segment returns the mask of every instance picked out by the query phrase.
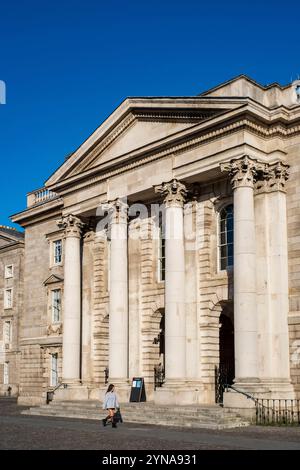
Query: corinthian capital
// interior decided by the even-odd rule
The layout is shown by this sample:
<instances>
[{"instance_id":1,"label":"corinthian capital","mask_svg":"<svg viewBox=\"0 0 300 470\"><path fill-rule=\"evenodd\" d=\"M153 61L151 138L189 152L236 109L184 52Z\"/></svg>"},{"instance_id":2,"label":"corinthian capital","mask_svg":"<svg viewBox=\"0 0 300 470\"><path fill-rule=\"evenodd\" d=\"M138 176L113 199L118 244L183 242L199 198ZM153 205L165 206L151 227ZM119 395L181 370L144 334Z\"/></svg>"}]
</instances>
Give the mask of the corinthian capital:
<instances>
[{"instance_id":1,"label":"corinthian capital","mask_svg":"<svg viewBox=\"0 0 300 470\"><path fill-rule=\"evenodd\" d=\"M76 237L80 238L82 233L82 231L85 225L81 220L81 219L77 217L70 214L66 216L63 216L59 221L58 219L57 224L60 229L64 229L66 238L67 237Z\"/></svg>"},{"instance_id":2,"label":"corinthian capital","mask_svg":"<svg viewBox=\"0 0 300 470\"><path fill-rule=\"evenodd\" d=\"M269 192L280 191L285 192L285 184L288 179L289 175L289 165L285 164L280 161L273 164L266 164L264 171L260 174L256 184L256 194L264 193Z\"/></svg>"},{"instance_id":3,"label":"corinthian capital","mask_svg":"<svg viewBox=\"0 0 300 470\"><path fill-rule=\"evenodd\" d=\"M221 172L228 172L231 178L231 182L234 189L241 187L249 187L253 188L256 180L257 173L264 170L264 164L247 156L241 157L243 158L233 159L229 162L221 163Z\"/></svg>"},{"instance_id":4,"label":"corinthian capital","mask_svg":"<svg viewBox=\"0 0 300 470\"><path fill-rule=\"evenodd\" d=\"M183 207L187 192L186 186L182 183L176 179L174 179L167 183L163 183L160 185L154 187L156 193L160 193L164 196L164 200L166 207Z\"/></svg>"},{"instance_id":5,"label":"corinthian capital","mask_svg":"<svg viewBox=\"0 0 300 470\"><path fill-rule=\"evenodd\" d=\"M110 214L110 222L115 224L120 223L127 223L128 217L128 205L125 201L120 198L117 198L116 200L108 202L108 203L102 205L102 209Z\"/></svg>"},{"instance_id":6,"label":"corinthian capital","mask_svg":"<svg viewBox=\"0 0 300 470\"><path fill-rule=\"evenodd\" d=\"M271 190L275 191L277 190L286 192L285 191L285 186L287 179L288 181L289 173L289 165L285 164L280 161L278 161L273 166L272 164L270 168L271 172L270 185Z\"/></svg>"}]
</instances>

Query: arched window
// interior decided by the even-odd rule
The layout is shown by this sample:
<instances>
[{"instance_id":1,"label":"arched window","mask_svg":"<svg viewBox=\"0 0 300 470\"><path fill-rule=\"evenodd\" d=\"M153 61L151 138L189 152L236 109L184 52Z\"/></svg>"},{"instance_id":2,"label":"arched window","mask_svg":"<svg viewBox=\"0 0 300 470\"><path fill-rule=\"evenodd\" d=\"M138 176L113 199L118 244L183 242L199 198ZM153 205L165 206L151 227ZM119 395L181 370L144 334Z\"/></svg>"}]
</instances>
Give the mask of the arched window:
<instances>
[{"instance_id":1,"label":"arched window","mask_svg":"<svg viewBox=\"0 0 300 470\"><path fill-rule=\"evenodd\" d=\"M219 220L219 257L220 269L224 270L232 266L234 261L233 258L233 205L231 204L222 209L220 213Z\"/></svg>"}]
</instances>

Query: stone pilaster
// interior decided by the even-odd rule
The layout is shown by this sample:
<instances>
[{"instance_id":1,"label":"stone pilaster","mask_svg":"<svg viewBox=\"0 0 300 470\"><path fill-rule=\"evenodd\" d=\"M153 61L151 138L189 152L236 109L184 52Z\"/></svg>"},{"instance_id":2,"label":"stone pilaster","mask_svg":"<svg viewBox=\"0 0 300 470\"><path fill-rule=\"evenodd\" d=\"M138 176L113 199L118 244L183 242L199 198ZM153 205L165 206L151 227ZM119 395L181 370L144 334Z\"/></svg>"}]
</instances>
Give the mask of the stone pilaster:
<instances>
[{"instance_id":1,"label":"stone pilaster","mask_svg":"<svg viewBox=\"0 0 300 470\"><path fill-rule=\"evenodd\" d=\"M292 398L292 388L290 383L288 322L288 267L287 234L286 203L285 184L288 178L288 166L279 161L266 167L256 183L255 196L255 207L257 246L257 300L258 318L259 376L260 380L269 390L268 397L273 398L281 397Z\"/></svg>"}]
</instances>

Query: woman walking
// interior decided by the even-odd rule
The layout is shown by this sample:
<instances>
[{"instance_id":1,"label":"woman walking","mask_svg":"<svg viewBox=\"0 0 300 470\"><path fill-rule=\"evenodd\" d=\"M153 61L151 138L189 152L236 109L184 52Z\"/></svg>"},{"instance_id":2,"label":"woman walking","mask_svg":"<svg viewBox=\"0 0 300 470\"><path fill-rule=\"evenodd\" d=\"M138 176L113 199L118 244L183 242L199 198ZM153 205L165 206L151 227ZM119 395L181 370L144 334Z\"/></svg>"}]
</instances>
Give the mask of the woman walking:
<instances>
[{"instance_id":1,"label":"woman walking","mask_svg":"<svg viewBox=\"0 0 300 470\"><path fill-rule=\"evenodd\" d=\"M109 384L105 397L103 405L103 409L109 410L108 411L108 415L106 418L102 419L103 426L106 426L107 422L111 421L113 429L117 427L116 423L114 419L114 416L117 408L119 408L119 405L116 393L115 394L114 388L115 388L113 384Z\"/></svg>"}]
</instances>

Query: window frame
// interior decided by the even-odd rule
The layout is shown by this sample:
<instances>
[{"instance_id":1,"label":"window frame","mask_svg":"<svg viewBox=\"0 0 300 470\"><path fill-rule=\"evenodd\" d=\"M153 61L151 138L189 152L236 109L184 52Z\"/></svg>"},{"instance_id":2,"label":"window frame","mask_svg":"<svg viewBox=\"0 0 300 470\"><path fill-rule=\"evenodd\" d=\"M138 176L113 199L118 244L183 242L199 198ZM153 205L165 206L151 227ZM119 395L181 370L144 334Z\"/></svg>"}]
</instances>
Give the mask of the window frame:
<instances>
[{"instance_id":1,"label":"window frame","mask_svg":"<svg viewBox=\"0 0 300 470\"><path fill-rule=\"evenodd\" d=\"M13 307L13 287L9 287L4 289L4 308L5 310L14 308ZM10 291L11 293L11 303L12 304L8 305L7 299L7 292Z\"/></svg>"},{"instance_id":2,"label":"window frame","mask_svg":"<svg viewBox=\"0 0 300 470\"><path fill-rule=\"evenodd\" d=\"M58 238L51 241L51 265L54 266L61 266L63 261L63 242L62 238ZM56 261L56 243L57 243L60 242L61 249L60 254L60 261Z\"/></svg>"},{"instance_id":3,"label":"window frame","mask_svg":"<svg viewBox=\"0 0 300 470\"><path fill-rule=\"evenodd\" d=\"M12 341L12 321L10 320L4 320L3 325L3 343L6 344L11 345ZM6 326L9 325L8 330L8 336L7 333Z\"/></svg>"},{"instance_id":4,"label":"window frame","mask_svg":"<svg viewBox=\"0 0 300 470\"><path fill-rule=\"evenodd\" d=\"M225 246L227 251L226 260L228 263L228 253L227 248L229 244L228 245L227 236L227 229L225 233L226 233L226 244L221 244L221 215L222 211L226 209L227 207L232 206L233 222L234 225L234 206L232 200L230 203L229 201L225 203L218 209L217 230L217 260L218 272L221 272L232 271L234 267L234 254L232 254L232 257L233 261L232 265L228 265L224 268L222 268L221 261L222 263L221 248L223 246ZM232 246L234 250L234 237L233 239ZM232 231L234 235L234 226L232 230Z\"/></svg>"},{"instance_id":5,"label":"window frame","mask_svg":"<svg viewBox=\"0 0 300 470\"><path fill-rule=\"evenodd\" d=\"M50 356L50 385L51 387L55 387L57 386L59 381L58 378L58 353L51 353ZM55 363L56 367L55 369L53 368L54 360L55 358Z\"/></svg>"},{"instance_id":6,"label":"window frame","mask_svg":"<svg viewBox=\"0 0 300 470\"><path fill-rule=\"evenodd\" d=\"M166 270L165 272L166 262L166 252L165 254L166 246L166 241L165 234L163 230L163 223L162 225L163 220L162 217L159 217L158 227L157 228L158 233L157 266L157 274L158 282L163 283L165 282L165 276ZM164 250L164 255L163 253Z\"/></svg>"},{"instance_id":7,"label":"window frame","mask_svg":"<svg viewBox=\"0 0 300 470\"><path fill-rule=\"evenodd\" d=\"M14 264L7 264L9 265L5 265L5 269L4 274L5 279L10 279L14 277ZM8 268L11 268L11 273L9 276L8 272Z\"/></svg>"},{"instance_id":8,"label":"window frame","mask_svg":"<svg viewBox=\"0 0 300 470\"><path fill-rule=\"evenodd\" d=\"M55 289L51 289L51 323L54 324L61 323L62 307L62 289L60 288L53 288ZM59 292L59 301L57 310L58 312L58 318L56 321L55 318L55 303L54 305L55 297L55 292Z\"/></svg>"},{"instance_id":9,"label":"window frame","mask_svg":"<svg viewBox=\"0 0 300 470\"><path fill-rule=\"evenodd\" d=\"M9 362L7 361L6 360L3 364L3 385L9 385L9 378L10 380L9 373Z\"/></svg>"}]
</instances>

